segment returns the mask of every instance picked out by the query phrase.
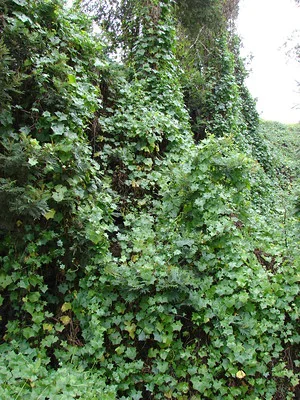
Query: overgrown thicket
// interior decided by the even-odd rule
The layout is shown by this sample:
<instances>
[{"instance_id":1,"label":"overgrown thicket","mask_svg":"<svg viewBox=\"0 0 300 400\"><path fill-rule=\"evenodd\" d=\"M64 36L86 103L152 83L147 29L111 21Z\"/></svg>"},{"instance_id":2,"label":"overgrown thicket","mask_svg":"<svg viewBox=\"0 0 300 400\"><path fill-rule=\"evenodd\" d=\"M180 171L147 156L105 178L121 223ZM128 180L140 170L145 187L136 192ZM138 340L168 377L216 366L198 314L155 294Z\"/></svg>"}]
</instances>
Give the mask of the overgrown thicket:
<instances>
[{"instance_id":1,"label":"overgrown thicket","mask_svg":"<svg viewBox=\"0 0 300 400\"><path fill-rule=\"evenodd\" d=\"M66 11L62 0L4 0L0 6L0 141L0 216L0 302L1 318L0 367L1 399L238 399L297 399L299 334L297 330L299 299L299 205L297 201L297 166L290 154L300 152L296 126L292 128L292 137L288 138L279 125L265 123L260 126L254 102L245 85L246 70L239 54L239 40L234 33L234 21L238 8L238 1L221 0L177 2L163 0L83 2L96 17L103 29L100 36L93 33L90 20L78 6ZM117 48L122 61L114 61L109 57Z\"/></svg>"}]
</instances>

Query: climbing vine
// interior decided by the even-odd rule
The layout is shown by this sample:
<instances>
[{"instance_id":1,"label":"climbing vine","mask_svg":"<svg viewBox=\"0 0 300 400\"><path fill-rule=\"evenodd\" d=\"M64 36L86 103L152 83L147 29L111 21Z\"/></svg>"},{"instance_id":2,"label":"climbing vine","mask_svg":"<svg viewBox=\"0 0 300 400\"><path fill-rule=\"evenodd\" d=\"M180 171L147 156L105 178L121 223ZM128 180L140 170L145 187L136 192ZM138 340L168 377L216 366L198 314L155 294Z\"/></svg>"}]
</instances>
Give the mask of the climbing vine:
<instances>
[{"instance_id":1,"label":"climbing vine","mask_svg":"<svg viewBox=\"0 0 300 400\"><path fill-rule=\"evenodd\" d=\"M300 256L294 247L297 227L297 212L283 184L285 171L275 181L275 173L282 167L263 130L257 131L258 122L254 103L244 85L245 72L238 51L238 45L226 31L226 14L233 16L236 4L213 1L205 5L202 23L206 24L204 40L194 45L211 47L198 52L189 71L186 60L180 66L180 57L191 42L188 36L176 37L179 22L184 33L184 5L169 0L121 1L122 19L108 20L107 34L94 35L91 21L76 5L68 11L60 0L27 2L23 0L6 0L1 4L0 81L0 163L1 167L0 188L0 263L0 398L77 399L292 399L297 397L299 335L297 330L299 299L297 268ZM292 163L289 172L289 193L293 193L297 167ZM111 2L103 2L102 14L114 17L114 8ZM108 56L117 46L122 47L122 62ZM122 35L104 47L113 32ZM284 194L288 207L282 211L280 199ZM216 35L216 25L223 35Z\"/></svg>"}]
</instances>

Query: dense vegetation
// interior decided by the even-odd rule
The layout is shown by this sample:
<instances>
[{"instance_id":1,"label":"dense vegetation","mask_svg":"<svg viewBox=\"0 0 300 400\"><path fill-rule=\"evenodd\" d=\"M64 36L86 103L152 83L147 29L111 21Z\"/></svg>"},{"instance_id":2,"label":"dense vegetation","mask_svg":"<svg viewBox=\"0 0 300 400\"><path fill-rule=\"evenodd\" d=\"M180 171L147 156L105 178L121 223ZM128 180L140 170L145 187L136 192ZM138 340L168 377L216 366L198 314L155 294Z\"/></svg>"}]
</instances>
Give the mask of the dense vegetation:
<instances>
[{"instance_id":1,"label":"dense vegetation","mask_svg":"<svg viewBox=\"0 0 300 400\"><path fill-rule=\"evenodd\" d=\"M71 10L65 9L62 0L3 0L0 6L0 216L0 399L182 399L294 399L299 395L299 213L299 127L259 121L254 102L244 83L247 74L239 52L240 43L233 30L239 1L227 0L193 0L186 1L124 0L117 6L111 1L77 3ZM100 36L93 33L91 20L80 7L95 17L102 29Z\"/></svg>"}]
</instances>

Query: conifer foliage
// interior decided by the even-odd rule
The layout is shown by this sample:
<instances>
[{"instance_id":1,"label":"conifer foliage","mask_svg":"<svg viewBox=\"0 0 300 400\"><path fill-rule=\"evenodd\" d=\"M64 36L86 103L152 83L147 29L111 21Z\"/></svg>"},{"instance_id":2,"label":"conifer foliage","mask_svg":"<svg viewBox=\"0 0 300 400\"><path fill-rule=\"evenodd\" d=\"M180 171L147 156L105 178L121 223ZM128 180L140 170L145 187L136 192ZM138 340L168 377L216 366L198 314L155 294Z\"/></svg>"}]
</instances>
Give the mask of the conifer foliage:
<instances>
[{"instance_id":1,"label":"conifer foliage","mask_svg":"<svg viewBox=\"0 0 300 400\"><path fill-rule=\"evenodd\" d=\"M292 399L297 397L299 335L297 331L299 292L297 272L299 254L296 249L297 214L288 196L292 193L296 174L290 173L289 188L284 182L284 171L276 170L282 178L275 181L270 147L257 129L258 121L253 100L244 86L245 72L236 41L227 31L228 19L231 25L238 3L228 1L188 2L202 18L188 31L184 25L191 9L185 10L184 2L169 0L102 2L97 10L104 31L98 37L93 33L91 21L77 5L68 11L61 0L4 0L0 6L0 134L0 236L0 395L1 399L182 399ZM122 55L122 62L112 61L108 55L118 47ZM284 195L289 206L283 210L278 199Z\"/></svg>"}]
</instances>

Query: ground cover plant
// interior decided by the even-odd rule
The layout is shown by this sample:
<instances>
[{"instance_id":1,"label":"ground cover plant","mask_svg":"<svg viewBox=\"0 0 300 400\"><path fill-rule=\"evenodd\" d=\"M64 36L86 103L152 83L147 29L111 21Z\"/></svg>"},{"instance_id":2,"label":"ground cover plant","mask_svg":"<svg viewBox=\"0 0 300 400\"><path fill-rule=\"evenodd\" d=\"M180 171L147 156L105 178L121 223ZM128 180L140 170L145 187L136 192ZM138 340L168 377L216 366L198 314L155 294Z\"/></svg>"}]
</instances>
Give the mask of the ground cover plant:
<instances>
[{"instance_id":1,"label":"ground cover plant","mask_svg":"<svg viewBox=\"0 0 300 400\"><path fill-rule=\"evenodd\" d=\"M246 73L239 51L240 43L233 30L238 1L121 1L117 10L111 2L78 2L69 10L61 0L4 0L0 6L0 173L0 313L0 395L1 399L236 399L296 399L299 394L299 205L298 178L299 128L259 121L254 102L244 84ZM83 10L94 16L102 27L101 34L94 34L91 20Z\"/></svg>"}]
</instances>

